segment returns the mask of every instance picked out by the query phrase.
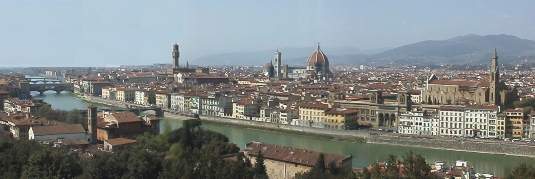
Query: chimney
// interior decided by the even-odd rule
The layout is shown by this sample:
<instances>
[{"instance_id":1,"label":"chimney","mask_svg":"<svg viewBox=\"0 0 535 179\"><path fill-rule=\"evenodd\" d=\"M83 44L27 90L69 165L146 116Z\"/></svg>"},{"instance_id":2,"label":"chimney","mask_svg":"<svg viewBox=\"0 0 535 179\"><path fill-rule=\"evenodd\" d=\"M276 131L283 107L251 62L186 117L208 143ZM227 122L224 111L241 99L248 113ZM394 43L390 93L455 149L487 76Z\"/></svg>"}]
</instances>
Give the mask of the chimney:
<instances>
[{"instance_id":1,"label":"chimney","mask_svg":"<svg viewBox=\"0 0 535 179\"><path fill-rule=\"evenodd\" d=\"M97 119L97 107L91 106L89 106L87 112L88 119L87 124L88 128L87 126L88 131L89 139L90 144L94 144L97 143L97 125L96 127Z\"/></svg>"}]
</instances>

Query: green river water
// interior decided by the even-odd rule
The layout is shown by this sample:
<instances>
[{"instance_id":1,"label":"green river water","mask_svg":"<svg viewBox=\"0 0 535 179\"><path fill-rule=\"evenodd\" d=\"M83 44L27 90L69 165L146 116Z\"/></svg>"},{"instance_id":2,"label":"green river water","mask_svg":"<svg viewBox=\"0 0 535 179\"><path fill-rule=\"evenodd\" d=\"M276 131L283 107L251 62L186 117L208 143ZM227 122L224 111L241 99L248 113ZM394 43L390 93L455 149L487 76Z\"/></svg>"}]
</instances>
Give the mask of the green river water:
<instances>
[{"instance_id":1,"label":"green river water","mask_svg":"<svg viewBox=\"0 0 535 179\"><path fill-rule=\"evenodd\" d=\"M471 152L466 152L430 149L411 147L405 147L389 145L360 143L340 140L335 140L325 137L314 136L259 129L205 122L202 126L206 129L221 133L228 137L231 142L236 144L242 149L248 141L257 141L274 144L289 146L314 150L326 153L333 153L353 156L353 167L363 167L372 162L384 160L390 154L401 156L407 152L412 151L425 157L429 162L442 161L452 164L457 160L465 160L479 172L494 174L500 176L507 172L511 168L522 163L530 163L535 164L535 158L513 156L494 154L486 154ZM64 93L58 94L46 92L44 96L34 96L40 98L52 105L53 108L66 110L86 108L87 104L69 93ZM166 118L161 121L161 131L179 128L182 124L182 120Z\"/></svg>"}]
</instances>

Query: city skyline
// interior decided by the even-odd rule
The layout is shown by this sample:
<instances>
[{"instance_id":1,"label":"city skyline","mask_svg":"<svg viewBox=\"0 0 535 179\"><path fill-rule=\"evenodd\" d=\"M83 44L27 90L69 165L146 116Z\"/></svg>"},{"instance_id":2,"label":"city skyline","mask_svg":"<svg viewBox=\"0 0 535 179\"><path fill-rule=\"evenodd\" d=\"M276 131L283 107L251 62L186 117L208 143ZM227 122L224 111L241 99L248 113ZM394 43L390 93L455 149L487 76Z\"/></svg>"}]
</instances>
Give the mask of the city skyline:
<instances>
[{"instance_id":1,"label":"city skyline","mask_svg":"<svg viewBox=\"0 0 535 179\"><path fill-rule=\"evenodd\" d=\"M465 1L459 6L460 1L438 2L410 1L398 4L384 1L366 3L360 2L305 1L258 3L242 1L204 3L191 1L171 1L147 4L140 2L105 2L92 1L43 3L39 2L2 2L2 19L7 28L0 30L0 37L10 43L3 43L0 47L5 50L0 56L3 66L111 66L162 63L169 63L169 44L179 43L183 49L181 62L192 61L202 56L227 52L256 51L280 48L311 47L317 42L321 42L323 46L334 48L350 48L368 50L389 48L425 40L439 40L467 34L509 34L528 39L535 39L534 23L529 18L535 15L529 9L533 3L528 1L518 1L514 4L496 1Z\"/></svg>"}]
</instances>

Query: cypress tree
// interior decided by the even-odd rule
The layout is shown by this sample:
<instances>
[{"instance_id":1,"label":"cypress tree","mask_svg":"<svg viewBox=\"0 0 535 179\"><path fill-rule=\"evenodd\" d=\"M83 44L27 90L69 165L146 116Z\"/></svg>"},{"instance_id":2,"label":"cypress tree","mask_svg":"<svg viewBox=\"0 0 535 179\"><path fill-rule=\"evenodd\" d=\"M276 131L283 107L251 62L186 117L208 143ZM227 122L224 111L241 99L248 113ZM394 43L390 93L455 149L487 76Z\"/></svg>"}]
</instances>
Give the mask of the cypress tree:
<instances>
[{"instance_id":1,"label":"cypress tree","mask_svg":"<svg viewBox=\"0 0 535 179\"><path fill-rule=\"evenodd\" d=\"M259 151L258 154L254 168L254 174L256 179L267 179L268 177L267 178L266 168L264 162L264 158L261 151Z\"/></svg>"}]
</instances>

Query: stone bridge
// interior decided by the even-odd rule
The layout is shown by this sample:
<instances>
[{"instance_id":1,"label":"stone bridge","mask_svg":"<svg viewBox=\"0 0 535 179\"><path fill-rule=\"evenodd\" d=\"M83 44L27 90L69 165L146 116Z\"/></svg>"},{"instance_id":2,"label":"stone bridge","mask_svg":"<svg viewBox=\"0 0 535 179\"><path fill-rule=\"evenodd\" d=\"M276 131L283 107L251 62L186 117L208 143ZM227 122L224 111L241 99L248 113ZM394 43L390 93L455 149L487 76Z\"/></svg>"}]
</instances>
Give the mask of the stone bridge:
<instances>
[{"instance_id":1,"label":"stone bridge","mask_svg":"<svg viewBox=\"0 0 535 179\"><path fill-rule=\"evenodd\" d=\"M29 91L36 91L40 93L41 95L46 91L54 91L57 93L59 93L63 91L72 91L72 87L68 84L60 81L59 80L47 79L43 77L26 77L26 78L29 82Z\"/></svg>"},{"instance_id":2,"label":"stone bridge","mask_svg":"<svg viewBox=\"0 0 535 179\"><path fill-rule=\"evenodd\" d=\"M159 107L144 106L132 104L126 104L126 108L130 111L135 113L135 114L139 116L142 113L140 112L149 111L154 111L156 116L156 117L163 118L164 116L164 111Z\"/></svg>"}]
</instances>

